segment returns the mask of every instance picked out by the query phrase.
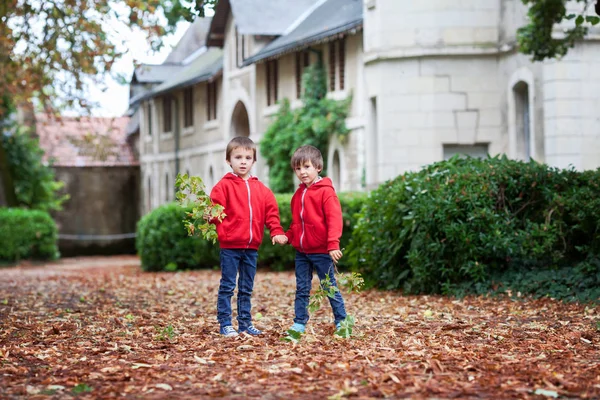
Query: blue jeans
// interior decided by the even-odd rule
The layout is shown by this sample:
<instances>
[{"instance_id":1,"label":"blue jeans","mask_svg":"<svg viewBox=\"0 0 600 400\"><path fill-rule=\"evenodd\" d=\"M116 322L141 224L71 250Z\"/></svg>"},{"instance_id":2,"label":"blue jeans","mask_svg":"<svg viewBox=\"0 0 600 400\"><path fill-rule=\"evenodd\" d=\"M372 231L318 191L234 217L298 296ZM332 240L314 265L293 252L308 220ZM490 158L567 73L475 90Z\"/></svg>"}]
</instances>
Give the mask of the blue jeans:
<instances>
[{"instance_id":1,"label":"blue jeans","mask_svg":"<svg viewBox=\"0 0 600 400\"><path fill-rule=\"evenodd\" d=\"M252 249L220 249L221 278L218 294L217 309L217 316L220 327L232 325L232 314L231 301L236 285L236 278L239 272L238 284L237 307L238 315L237 317L239 330L244 330L251 325L251 299L256 271L258 252Z\"/></svg>"},{"instance_id":2,"label":"blue jeans","mask_svg":"<svg viewBox=\"0 0 600 400\"><path fill-rule=\"evenodd\" d=\"M295 301L295 314L294 323L306 324L309 319L308 308L313 275L315 269L320 281L324 279L328 275L332 285L337 287L334 272L335 270L333 260L329 254L308 254L297 251L295 259L296 290ZM334 321L336 324L346 318L346 313L343 298L338 290L333 298L328 297L334 316Z\"/></svg>"}]
</instances>

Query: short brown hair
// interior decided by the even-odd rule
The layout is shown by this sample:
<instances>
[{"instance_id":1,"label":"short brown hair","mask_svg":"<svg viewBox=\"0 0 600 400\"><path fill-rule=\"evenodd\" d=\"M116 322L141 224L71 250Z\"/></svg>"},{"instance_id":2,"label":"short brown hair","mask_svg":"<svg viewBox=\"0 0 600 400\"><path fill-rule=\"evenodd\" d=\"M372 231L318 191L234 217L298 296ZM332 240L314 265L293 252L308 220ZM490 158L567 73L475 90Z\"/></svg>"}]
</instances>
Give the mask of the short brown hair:
<instances>
[{"instance_id":1,"label":"short brown hair","mask_svg":"<svg viewBox=\"0 0 600 400\"><path fill-rule=\"evenodd\" d=\"M323 169L323 164L324 164L322 155L319 149L311 145L305 145L298 148L294 153L291 159L291 165L292 169L294 169L302 164L307 161L310 161L315 169L322 171Z\"/></svg>"},{"instance_id":2,"label":"short brown hair","mask_svg":"<svg viewBox=\"0 0 600 400\"><path fill-rule=\"evenodd\" d=\"M228 144L226 150L226 161L230 161L232 151L240 147L244 148L244 149L253 151L253 157L255 162L257 160L256 153L256 145L250 138L246 137L239 136L232 139Z\"/></svg>"}]
</instances>

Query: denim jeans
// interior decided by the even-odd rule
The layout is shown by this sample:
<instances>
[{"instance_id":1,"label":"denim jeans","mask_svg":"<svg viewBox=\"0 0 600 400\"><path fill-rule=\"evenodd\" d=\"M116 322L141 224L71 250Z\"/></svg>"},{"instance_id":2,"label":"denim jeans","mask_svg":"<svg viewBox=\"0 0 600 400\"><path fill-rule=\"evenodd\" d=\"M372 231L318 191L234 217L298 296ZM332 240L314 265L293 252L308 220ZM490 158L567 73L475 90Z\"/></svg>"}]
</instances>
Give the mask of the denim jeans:
<instances>
[{"instance_id":1,"label":"denim jeans","mask_svg":"<svg viewBox=\"0 0 600 400\"><path fill-rule=\"evenodd\" d=\"M220 327L232 325L232 314L231 301L236 285L236 278L239 272L238 282L237 311L238 329L243 330L251 325L251 299L256 271L258 251L251 249L220 249L221 278L218 294L217 309L217 316Z\"/></svg>"},{"instance_id":2,"label":"denim jeans","mask_svg":"<svg viewBox=\"0 0 600 400\"><path fill-rule=\"evenodd\" d=\"M328 275L332 285L337 287L334 271L335 272L333 260L329 254L309 254L296 251L295 261L296 288L295 303L295 315L294 322L304 324L309 320L308 307L313 275L313 271L316 270L319 280L323 280ZM346 313L343 298L338 290L333 298L328 297L333 312L335 324L340 322L346 318Z\"/></svg>"}]
</instances>

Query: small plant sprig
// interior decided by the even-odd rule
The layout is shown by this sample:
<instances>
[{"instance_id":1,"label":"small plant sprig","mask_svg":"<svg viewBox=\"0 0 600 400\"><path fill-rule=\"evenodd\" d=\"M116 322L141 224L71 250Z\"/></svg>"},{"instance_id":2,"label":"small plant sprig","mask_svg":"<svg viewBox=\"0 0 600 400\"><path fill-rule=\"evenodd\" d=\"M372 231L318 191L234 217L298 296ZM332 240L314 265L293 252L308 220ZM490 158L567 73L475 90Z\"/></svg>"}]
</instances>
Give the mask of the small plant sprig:
<instances>
[{"instance_id":1,"label":"small plant sprig","mask_svg":"<svg viewBox=\"0 0 600 400\"><path fill-rule=\"evenodd\" d=\"M188 174L178 174L176 180L175 184L178 189L176 196L177 203L182 207L186 207L193 203L192 211L187 213L188 218L183 221L184 225L188 232L188 236L200 236L216 244L217 238L217 234L215 225L209 222L216 220L220 222L224 219L226 215L223 210L223 206L217 204L213 204L209 196L206 192L206 188L201 178L196 176L188 176Z\"/></svg>"},{"instance_id":2,"label":"small plant sprig","mask_svg":"<svg viewBox=\"0 0 600 400\"><path fill-rule=\"evenodd\" d=\"M333 298L340 289L332 284L328 274L324 279L320 281L320 286L310 297L308 309L311 314L321 308L322 301L327 297ZM345 274L341 274L336 271L338 285L344 289L348 293L353 292L358 293L364 285L364 280L360 274L354 272ZM335 335L340 338L350 338L355 324L355 318L351 315L347 315L345 319L340 322L340 328L336 330ZM286 331L287 335L280 340L297 344L301 339L302 333L291 330Z\"/></svg>"}]
</instances>

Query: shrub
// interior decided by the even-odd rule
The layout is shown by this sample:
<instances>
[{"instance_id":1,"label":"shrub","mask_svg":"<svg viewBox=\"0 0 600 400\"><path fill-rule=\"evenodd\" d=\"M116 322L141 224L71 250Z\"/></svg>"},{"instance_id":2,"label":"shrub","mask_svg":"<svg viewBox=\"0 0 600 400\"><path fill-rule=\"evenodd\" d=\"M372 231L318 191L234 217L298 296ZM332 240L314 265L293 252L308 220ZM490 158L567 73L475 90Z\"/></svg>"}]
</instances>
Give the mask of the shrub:
<instances>
[{"instance_id":1,"label":"shrub","mask_svg":"<svg viewBox=\"0 0 600 400\"><path fill-rule=\"evenodd\" d=\"M55 223L47 212L38 210L32 210L13 208L0 208L0 244L0 261L5 262L12 262L24 259L31 259L44 260L55 259L59 257L57 242L57 228Z\"/></svg>"},{"instance_id":2,"label":"shrub","mask_svg":"<svg viewBox=\"0 0 600 400\"><path fill-rule=\"evenodd\" d=\"M219 266L219 257L218 246L197 237L189 236L183 223L187 212L191 211L191 207L186 209L172 203L160 207L145 215L138 223L137 228L136 247L142 263L142 268L147 271L160 271L168 268L168 270L209 267Z\"/></svg>"},{"instance_id":3,"label":"shrub","mask_svg":"<svg viewBox=\"0 0 600 400\"><path fill-rule=\"evenodd\" d=\"M362 272L368 284L391 289L400 288L409 293L449 293L485 291L498 285L506 290L516 275L571 268L571 273L591 270L600 251L598 232L600 218L594 211L600 207L600 171L577 172L573 170L560 170L533 162L527 163L497 157L488 159L458 158L433 164L420 171L407 173L385 183L371 193L362 210L351 240L349 256L353 268ZM565 298L564 293L550 293L546 289L544 294ZM581 262L589 267L578 267Z\"/></svg>"}]
</instances>

